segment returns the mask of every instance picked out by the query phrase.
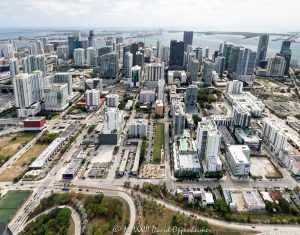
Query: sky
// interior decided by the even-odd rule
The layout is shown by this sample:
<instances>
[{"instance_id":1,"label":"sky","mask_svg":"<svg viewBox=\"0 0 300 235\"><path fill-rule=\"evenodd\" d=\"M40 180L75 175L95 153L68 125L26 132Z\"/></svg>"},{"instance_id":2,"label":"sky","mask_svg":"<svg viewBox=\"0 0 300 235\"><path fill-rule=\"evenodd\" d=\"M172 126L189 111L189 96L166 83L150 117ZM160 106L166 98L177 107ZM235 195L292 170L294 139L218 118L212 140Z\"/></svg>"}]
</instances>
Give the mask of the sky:
<instances>
[{"instance_id":1,"label":"sky","mask_svg":"<svg viewBox=\"0 0 300 235\"><path fill-rule=\"evenodd\" d=\"M279 32L300 31L299 26L299 20L300 0L185 0L0 0L0 27L92 27L96 28L109 27L126 27L144 29L149 28L190 29L202 31L238 31L273 32Z\"/></svg>"}]
</instances>

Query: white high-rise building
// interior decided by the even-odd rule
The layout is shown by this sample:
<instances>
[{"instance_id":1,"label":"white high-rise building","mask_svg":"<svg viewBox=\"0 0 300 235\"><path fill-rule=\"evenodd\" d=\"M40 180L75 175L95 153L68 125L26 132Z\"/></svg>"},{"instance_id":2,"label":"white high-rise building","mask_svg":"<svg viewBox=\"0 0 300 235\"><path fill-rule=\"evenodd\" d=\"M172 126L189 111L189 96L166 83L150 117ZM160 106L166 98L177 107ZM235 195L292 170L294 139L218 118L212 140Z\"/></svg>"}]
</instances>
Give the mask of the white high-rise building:
<instances>
[{"instance_id":1,"label":"white high-rise building","mask_svg":"<svg viewBox=\"0 0 300 235\"><path fill-rule=\"evenodd\" d=\"M13 78L14 76L19 74L19 67L18 60L17 58L14 58L10 59L10 74Z\"/></svg>"},{"instance_id":2,"label":"white high-rise building","mask_svg":"<svg viewBox=\"0 0 300 235\"><path fill-rule=\"evenodd\" d=\"M146 86L151 87L157 87L158 85L158 81L162 79L164 79L164 63L149 63L151 64L147 64L145 68L145 82Z\"/></svg>"},{"instance_id":3,"label":"white high-rise building","mask_svg":"<svg viewBox=\"0 0 300 235\"><path fill-rule=\"evenodd\" d=\"M90 66L95 64L94 59L94 55L95 51L93 47L88 47L86 51L86 63L89 67Z\"/></svg>"},{"instance_id":4,"label":"white high-rise building","mask_svg":"<svg viewBox=\"0 0 300 235\"><path fill-rule=\"evenodd\" d=\"M123 112L118 109L119 108L110 107L108 108L107 108L104 115L104 119L102 133L105 134L110 134L114 132L118 132L119 128L122 127L122 123L124 122L123 117Z\"/></svg>"},{"instance_id":5,"label":"white high-rise building","mask_svg":"<svg viewBox=\"0 0 300 235\"><path fill-rule=\"evenodd\" d=\"M139 87L141 82L141 67L137 65L133 66L131 70L132 72L132 74L130 78L128 78L128 82L131 88L132 87Z\"/></svg>"},{"instance_id":6,"label":"white high-rise building","mask_svg":"<svg viewBox=\"0 0 300 235\"><path fill-rule=\"evenodd\" d=\"M75 66L80 67L84 66L85 62L85 50L81 48L76 48L74 51L74 58Z\"/></svg>"},{"instance_id":7,"label":"white high-rise building","mask_svg":"<svg viewBox=\"0 0 300 235\"><path fill-rule=\"evenodd\" d=\"M211 157L217 157L218 155L219 150L221 141L221 135L214 122L210 119L206 119L198 123L197 132L197 137L196 142L198 155L201 161L202 160L206 160Z\"/></svg>"},{"instance_id":8,"label":"white high-rise building","mask_svg":"<svg viewBox=\"0 0 300 235\"><path fill-rule=\"evenodd\" d=\"M29 74L33 72L34 71L38 70L42 71L44 76L46 76L47 73L46 68L46 59L44 55L40 55L34 56L31 55L31 56L24 57L22 60L22 63L23 73L27 73Z\"/></svg>"},{"instance_id":9,"label":"white high-rise building","mask_svg":"<svg viewBox=\"0 0 300 235\"><path fill-rule=\"evenodd\" d=\"M50 82L59 83L67 83L68 85L68 93L70 97L73 93L73 85L72 74L69 72L59 72L61 73L57 73L52 77L52 81Z\"/></svg>"},{"instance_id":10,"label":"white high-rise building","mask_svg":"<svg viewBox=\"0 0 300 235\"><path fill-rule=\"evenodd\" d=\"M237 127L246 128L250 126L251 122L251 115L247 108L245 106L239 103L237 103L233 106L232 115L232 119L233 125Z\"/></svg>"},{"instance_id":11,"label":"white high-rise building","mask_svg":"<svg viewBox=\"0 0 300 235\"><path fill-rule=\"evenodd\" d=\"M118 107L119 105L119 95L115 94L108 94L106 97L106 103L107 107Z\"/></svg>"},{"instance_id":12,"label":"white high-rise building","mask_svg":"<svg viewBox=\"0 0 300 235\"><path fill-rule=\"evenodd\" d=\"M124 62L124 74L125 78L130 78L132 74L131 69L132 69L133 61L133 57L132 53L128 52L125 53Z\"/></svg>"},{"instance_id":13,"label":"white high-rise building","mask_svg":"<svg viewBox=\"0 0 300 235\"><path fill-rule=\"evenodd\" d=\"M232 80L234 81L228 81L227 84L226 89L226 93L233 94L242 94L243 90L243 82L236 80Z\"/></svg>"},{"instance_id":14,"label":"white high-rise building","mask_svg":"<svg viewBox=\"0 0 300 235\"><path fill-rule=\"evenodd\" d=\"M139 137L137 138L146 137L147 135L148 120L144 119L134 119L129 123L128 130L128 136L133 137Z\"/></svg>"},{"instance_id":15,"label":"white high-rise building","mask_svg":"<svg viewBox=\"0 0 300 235\"><path fill-rule=\"evenodd\" d=\"M9 59L14 57L14 48L13 44L9 43L10 44L4 44L2 47L2 54L5 59Z\"/></svg>"},{"instance_id":16,"label":"white high-rise building","mask_svg":"<svg viewBox=\"0 0 300 235\"><path fill-rule=\"evenodd\" d=\"M197 81L198 79L198 73L200 69L200 63L198 59L196 58L191 58L189 61L187 68L187 70L189 73L189 75L192 81Z\"/></svg>"},{"instance_id":17,"label":"white high-rise building","mask_svg":"<svg viewBox=\"0 0 300 235\"><path fill-rule=\"evenodd\" d=\"M286 66L286 61L284 57L280 56L276 56L273 58L268 59L267 69L267 75L269 76L280 77L284 76L284 74Z\"/></svg>"},{"instance_id":18,"label":"white high-rise building","mask_svg":"<svg viewBox=\"0 0 300 235\"><path fill-rule=\"evenodd\" d=\"M160 79L158 82L158 95L157 100L165 101L164 100L164 91L165 81L164 79Z\"/></svg>"},{"instance_id":19,"label":"white high-rise building","mask_svg":"<svg viewBox=\"0 0 300 235\"><path fill-rule=\"evenodd\" d=\"M280 126L279 124L272 120L267 120L263 122L263 123L262 131L263 139L266 143L266 144L270 146L271 150L272 151L276 153L274 154L279 154L280 151L286 149L287 145L288 138L285 132L284 131L284 127Z\"/></svg>"},{"instance_id":20,"label":"white high-rise building","mask_svg":"<svg viewBox=\"0 0 300 235\"><path fill-rule=\"evenodd\" d=\"M68 85L66 84L57 84L53 83L45 87L44 88L44 109L48 111L53 111L58 112L62 111L67 108L69 104L68 99Z\"/></svg>"},{"instance_id":21,"label":"white high-rise building","mask_svg":"<svg viewBox=\"0 0 300 235\"><path fill-rule=\"evenodd\" d=\"M15 76L14 76L12 80L14 92L16 107L19 108L28 108L34 103L41 100L43 97L43 83L42 72L40 71L36 71L32 74L22 73Z\"/></svg>"},{"instance_id":22,"label":"white high-rise building","mask_svg":"<svg viewBox=\"0 0 300 235\"><path fill-rule=\"evenodd\" d=\"M36 42L37 50L37 54L44 54L44 46L42 41L41 40L37 40Z\"/></svg>"},{"instance_id":23,"label":"white high-rise building","mask_svg":"<svg viewBox=\"0 0 300 235\"><path fill-rule=\"evenodd\" d=\"M155 102L156 97L156 93L155 90L147 89L142 89L140 93L140 100L139 98L140 103L145 104L150 104L154 102Z\"/></svg>"},{"instance_id":24,"label":"white high-rise building","mask_svg":"<svg viewBox=\"0 0 300 235\"><path fill-rule=\"evenodd\" d=\"M85 94L86 104L87 109L97 109L99 106L100 93L99 90L93 89L89 90L86 90Z\"/></svg>"}]
</instances>

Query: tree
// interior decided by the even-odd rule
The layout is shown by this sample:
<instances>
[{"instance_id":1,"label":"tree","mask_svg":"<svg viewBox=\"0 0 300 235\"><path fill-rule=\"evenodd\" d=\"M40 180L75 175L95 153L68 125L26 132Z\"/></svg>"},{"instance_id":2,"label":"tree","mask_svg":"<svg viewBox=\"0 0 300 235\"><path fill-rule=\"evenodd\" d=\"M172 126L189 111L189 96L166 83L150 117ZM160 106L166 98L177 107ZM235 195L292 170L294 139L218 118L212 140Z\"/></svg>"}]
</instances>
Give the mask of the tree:
<instances>
[{"instance_id":1,"label":"tree","mask_svg":"<svg viewBox=\"0 0 300 235\"><path fill-rule=\"evenodd\" d=\"M282 198L280 200L279 198L279 203L278 203L280 208L281 208L282 211L287 213L290 212L290 207L289 203L286 199Z\"/></svg>"},{"instance_id":2,"label":"tree","mask_svg":"<svg viewBox=\"0 0 300 235\"><path fill-rule=\"evenodd\" d=\"M202 119L200 119L202 118L197 115L193 115L192 117L194 122L197 127L199 121L200 123Z\"/></svg>"},{"instance_id":3,"label":"tree","mask_svg":"<svg viewBox=\"0 0 300 235\"><path fill-rule=\"evenodd\" d=\"M177 200L178 202L182 202L183 200L183 196L180 192L177 196Z\"/></svg>"},{"instance_id":4,"label":"tree","mask_svg":"<svg viewBox=\"0 0 300 235\"><path fill-rule=\"evenodd\" d=\"M274 208L274 203L268 200L263 201L265 202L265 207L267 211L272 212L273 212Z\"/></svg>"}]
</instances>

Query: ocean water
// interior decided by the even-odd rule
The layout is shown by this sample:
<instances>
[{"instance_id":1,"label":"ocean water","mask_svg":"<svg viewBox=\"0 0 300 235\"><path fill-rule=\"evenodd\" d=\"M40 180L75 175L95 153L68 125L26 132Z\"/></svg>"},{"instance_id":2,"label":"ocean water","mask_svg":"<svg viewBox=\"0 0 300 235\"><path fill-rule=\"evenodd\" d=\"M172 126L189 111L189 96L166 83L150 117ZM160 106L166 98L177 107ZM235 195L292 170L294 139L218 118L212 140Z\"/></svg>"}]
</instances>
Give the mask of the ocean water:
<instances>
[{"instance_id":1,"label":"ocean water","mask_svg":"<svg viewBox=\"0 0 300 235\"><path fill-rule=\"evenodd\" d=\"M220 43L226 41L231 43L249 48L253 50L257 50L258 42L258 37L246 38L241 35L233 35L223 34L207 35L194 33L193 46L209 47L209 52L211 56L214 51L219 49ZM59 35L59 38L66 39L68 38L64 32L70 32L70 29L58 29L54 28L50 29L40 29L36 28L30 29L14 29L0 28L0 40L8 39L15 39L21 36L32 39L43 36L52 35ZM162 45L166 45L169 46L171 39L179 40L183 40L183 32L178 32L174 33L168 32L163 32L162 35L156 36L151 36L143 38L136 38L131 40L133 41L137 40L144 41L147 46L151 45L155 46L158 39L161 41ZM275 40L280 36L270 36L269 44L268 48L267 57L271 57L275 55L280 51L282 40ZM297 59L300 63L300 42L296 43L292 43L291 50L292 48L292 59ZM27 46L31 43L25 40L16 40L17 47L22 47ZM98 40L95 47L99 48L105 45L104 40ZM89 33L87 29L81 29L81 32ZM0 48L3 43L0 41Z\"/></svg>"}]
</instances>

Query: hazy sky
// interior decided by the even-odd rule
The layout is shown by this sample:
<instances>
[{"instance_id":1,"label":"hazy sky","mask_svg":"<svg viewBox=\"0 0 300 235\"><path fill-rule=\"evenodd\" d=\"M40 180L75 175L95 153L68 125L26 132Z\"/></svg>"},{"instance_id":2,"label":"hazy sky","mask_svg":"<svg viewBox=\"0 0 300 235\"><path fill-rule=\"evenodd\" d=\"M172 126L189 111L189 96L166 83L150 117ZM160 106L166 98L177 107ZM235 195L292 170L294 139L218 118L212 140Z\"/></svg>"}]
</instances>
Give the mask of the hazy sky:
<instances>
[{"instance_id":1,"label":"hazy sky","mask_svg":"<svg viewBox=\"0 0 300 235\"><path fill-rule=\"evenodd\" d=\"M40 26L91 27L132 27L145 28L149 27L182 28L189 28L197 30L215 30L258 31L274 32L299 31L299 20L300 0L0 0L0 27Z\"/></svg>"}]
</instances>

